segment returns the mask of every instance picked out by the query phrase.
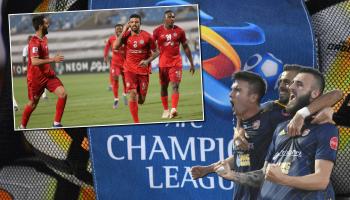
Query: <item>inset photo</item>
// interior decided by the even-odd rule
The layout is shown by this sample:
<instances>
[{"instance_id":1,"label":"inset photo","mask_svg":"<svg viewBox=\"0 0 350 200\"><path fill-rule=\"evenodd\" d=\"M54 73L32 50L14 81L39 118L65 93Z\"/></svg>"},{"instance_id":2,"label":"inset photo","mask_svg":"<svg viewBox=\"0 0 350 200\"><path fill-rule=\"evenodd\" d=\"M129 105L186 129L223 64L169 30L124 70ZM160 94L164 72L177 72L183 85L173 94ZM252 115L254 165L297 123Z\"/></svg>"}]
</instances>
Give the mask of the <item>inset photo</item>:
<instances>
[{"instance_id":1,"label":"inset photo","mask_svg":"<svg viewBox=\"0 0 350 200\"><path fill-rule=\"evenodd\" d=\"M184 6L170 6L64 12L31 14L9 14L9 21L11 53L14 124L15 130L26 129L45 129L50 128L104 126L146 123L160 123L192 121L204 121L202 76L201 63L198 4Z\"/></svg>"}]
</instances>

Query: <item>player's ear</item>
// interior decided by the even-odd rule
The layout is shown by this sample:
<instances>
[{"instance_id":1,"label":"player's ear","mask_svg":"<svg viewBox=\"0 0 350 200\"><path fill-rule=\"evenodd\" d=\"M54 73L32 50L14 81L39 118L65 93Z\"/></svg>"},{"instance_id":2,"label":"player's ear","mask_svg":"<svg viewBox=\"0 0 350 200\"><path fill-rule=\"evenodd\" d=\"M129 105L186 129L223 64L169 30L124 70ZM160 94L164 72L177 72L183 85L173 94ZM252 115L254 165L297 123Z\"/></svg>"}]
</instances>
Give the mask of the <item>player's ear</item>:
<instances>
[{"instance_id":1,"label":"player's ear","mask_svg":"<svg viewBox=\"0 0 350 200\"><path fill-rule=\"evenodd\" d=\"M315 89L311 91L311 98L315 99L316 98L320 95L320 91L317 89Z\"/></svg>"},{"instance_id":2,"label":"player's ear","mask_svg":"<svg viewBox=\"0 0 350 200\"><path fill-rule=\"evenodd\" d=\"M250 102L253 103L258 102L258 94L252 93L249 97Z\"/></svg>"}]
</instances>

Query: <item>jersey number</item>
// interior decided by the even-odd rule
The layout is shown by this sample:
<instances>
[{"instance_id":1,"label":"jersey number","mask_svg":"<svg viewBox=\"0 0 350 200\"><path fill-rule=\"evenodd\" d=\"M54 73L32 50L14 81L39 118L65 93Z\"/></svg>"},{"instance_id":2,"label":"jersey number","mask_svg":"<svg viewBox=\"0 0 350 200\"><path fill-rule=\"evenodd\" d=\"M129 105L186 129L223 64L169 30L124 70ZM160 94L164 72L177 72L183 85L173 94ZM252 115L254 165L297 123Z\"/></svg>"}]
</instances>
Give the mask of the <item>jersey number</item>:
<instances>
[{"instance_id":1,"label":"jersey number","mask_svg":"<svg viewBox=\"0 0 350 200\"><path fill-rule=\"evenodd\" d=\"M137 46L137 41L134 41L133 43L133 47L136 48L137 48L138 44Z\"/></svg>"}]
</instances>

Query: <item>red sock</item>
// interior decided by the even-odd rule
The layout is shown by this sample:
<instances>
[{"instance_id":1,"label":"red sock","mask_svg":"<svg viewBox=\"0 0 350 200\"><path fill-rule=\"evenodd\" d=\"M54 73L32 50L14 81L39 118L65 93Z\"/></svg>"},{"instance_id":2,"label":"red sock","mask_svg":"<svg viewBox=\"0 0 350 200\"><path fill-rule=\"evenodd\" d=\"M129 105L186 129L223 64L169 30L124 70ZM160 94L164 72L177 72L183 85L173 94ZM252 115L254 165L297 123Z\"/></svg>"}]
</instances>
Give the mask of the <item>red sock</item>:
<instances>
[{"instance_id":1,"label":"red sock","mask_svg":"<svg viewBox=\"0 0 350 200\"><path fill-rule=\"evenodd\" d=\"M64 110L67 98L67 96L64 98L58 98L56 105L56 110L55 117L54 121L57 122L61 122L61 120Z\"/></svg>"},{"instance_id":2,"label":"red sock","mask_svg":"<svg viewBox=\"0 0 350 200\"><path fill-rule=\"evenodd\" d=\"M173 93L172 96L172 108L177 108L178 103L179 99L179 93Z\"/></svg>"},{"instance_id":3,"label":"red sock","mask_svg":"<svg viewBox=\"0 0 350 200\"><path fill-rule=\"evenodd\" d=\"M119 85L119 81L114 80L112 83L112 88L114 95L115 98L118 98L118 93Z\"/></svg>"},{"instance_id":4,"label":"red sock","mask_svg":"<svg viewBox=\"0 0 350 200\"><path fill-rule=\"evenodd\" d=\"M125 77L126 76L122 75L123 87L123 93L126 94L126 86Z\"/></svg>"},{"instance_id":5,"label":"red sock","mask_svg":"<svg viewBox=\"0 0 350 200\"><path fill-rule=\"evenodd\" d=\"M23 112L22 117L22 123L21 121L22 126L26 127L32 112L35 110L30 106L26 105Z\"/></svg>"},{"instance_id":6,"label":"red sock","mask_svg":"<svg viewBox=\"0 0 350 200\"><path fill-rule=\"evenodd\" d=\"M138 112L138 105L136 101L129 101L129 106L130 112L134 121L134 123L139 123Z\"/></svg>"},{"instance_id":7,"label":"red sock","mask_svg":"<svg viewBox=\"0 0 350 200\"><path fill-rule=\"evenodd\" d=\"M161 99L164 110L168 110L168 96L161 96Z\"/></svg>"}]
</instances>

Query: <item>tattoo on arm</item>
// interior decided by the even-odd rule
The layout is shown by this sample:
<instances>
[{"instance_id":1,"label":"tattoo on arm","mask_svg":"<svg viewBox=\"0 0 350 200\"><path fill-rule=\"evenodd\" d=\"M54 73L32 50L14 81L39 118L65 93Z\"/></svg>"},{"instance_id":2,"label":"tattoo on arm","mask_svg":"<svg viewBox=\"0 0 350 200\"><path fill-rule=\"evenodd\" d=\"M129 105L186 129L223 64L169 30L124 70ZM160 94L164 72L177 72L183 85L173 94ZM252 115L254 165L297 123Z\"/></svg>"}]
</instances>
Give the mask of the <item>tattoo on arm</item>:
<instances>
[{"instance_id":1,"label":"tattoo on arm","mask_svg":"<svg viewBox=\"0 0 350 200\"><path fill-rule=\"evenodd\" d=\"M234 181L239 184L245 185L253 187L260 187L262 184L264 180L265 172L264 174L264 169L260 169L260 170L253 171L245 173L243 173L235 172L236 175L234 176L236 177Z\"/></svg>"}]
</instances>

